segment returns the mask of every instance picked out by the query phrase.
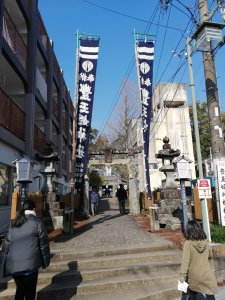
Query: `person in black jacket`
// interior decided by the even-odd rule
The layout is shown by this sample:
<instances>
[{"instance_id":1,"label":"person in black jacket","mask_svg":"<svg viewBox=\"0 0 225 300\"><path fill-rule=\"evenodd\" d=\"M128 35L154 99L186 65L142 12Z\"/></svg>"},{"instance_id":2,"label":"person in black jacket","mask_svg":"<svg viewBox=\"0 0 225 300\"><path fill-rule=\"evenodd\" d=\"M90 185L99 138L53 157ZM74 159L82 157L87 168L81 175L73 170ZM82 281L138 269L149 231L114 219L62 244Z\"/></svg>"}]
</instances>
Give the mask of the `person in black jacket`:
<instances>
[{"instance_id":1,"label":"person in black jacket","mask_svg":"<svg viewBox=\"0 0 225 300\"><path fill-rule=\"evenodd\" d=\"M123 184L120 184L120 188L118 190L117 188L116 197L118 198L119 206L119 210L121 214L125 214L125 202L127 199L127 193L123 186Z\"/></svg>"},{"instance_id":2,"label":"person in black jacket","mask_svg":"<svg viewBox=\"0 0 225 300\"><path fill-rule=\"evenodd\" d=\"M15 300L33 300L35 299L38 274L38 270L40 267L45 268L49 266L50 260L50 253L48 237L47 233L40 219L36 218L35 207L35 203L30 200L26 200L24 203L22 208L12 222L5 239L3 243L2 253L4 258L3 261L4 262L2 271L4 276L12 275L16 285L16 291Z\"/></svg>"}]
</instances>

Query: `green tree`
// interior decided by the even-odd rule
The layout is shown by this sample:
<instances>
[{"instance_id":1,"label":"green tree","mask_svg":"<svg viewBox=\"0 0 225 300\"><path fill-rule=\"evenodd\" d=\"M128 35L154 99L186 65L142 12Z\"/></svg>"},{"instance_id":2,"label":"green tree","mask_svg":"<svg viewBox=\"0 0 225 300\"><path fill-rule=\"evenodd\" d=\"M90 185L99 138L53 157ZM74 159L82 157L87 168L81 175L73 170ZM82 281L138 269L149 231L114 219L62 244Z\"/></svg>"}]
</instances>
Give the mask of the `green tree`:
<instances>
[{"instance_id":1,"label":"green tree","mask_svg":"<svg viewBox=\"0 0 225 300\"><path fill-rule=\"evenodd\" d=\"M206 101L200 102L198 101L196 104L197 108L198 124L199 130L200 142L202 158L203 160L209 158L210 153L211 141L210 131L209 120L207 103ZM193 141L195 159L197 157L196 152L196 143L194 129L193 114L192 105L189 105L190 118L191 122L192 137ZM225 135L225 112L221 112L221 117L223 124L223 132Z\"/></svg>"},{"instance_id":2,"label":"green tree","mask_svg":"<svg viewBox=\"0 0 225 300\"><path fill-rule=\"evenodd\" d=\"M89 153L90 152L99 152L97 151L102 150L108 147L109 143L107 138L105 136L101 135L99 135L99 131L96 129L92 128L90 132Z\"/></svg>"},{"instance_id":3,"label":"green tree","mask_svg":"<svg viewBox=\"0 0 225 300\"><path fill-rule=\"evenodd\" d=\"M93 187L99 188L103 183L103 179L102 178L98 172L99 171L92 170L90 174L89 175L89 185Z\"/></svg>"},{"instance_id":4,"label":"green tree","mask_svg":"<svg viewBox=\"0 0 225 300\"><path fill-rule=\"evenodd\" d=\"M223 130L223 135L225 139L225 111L222 111L221 113L221 117Z\"/></svg>"}]
</instances>

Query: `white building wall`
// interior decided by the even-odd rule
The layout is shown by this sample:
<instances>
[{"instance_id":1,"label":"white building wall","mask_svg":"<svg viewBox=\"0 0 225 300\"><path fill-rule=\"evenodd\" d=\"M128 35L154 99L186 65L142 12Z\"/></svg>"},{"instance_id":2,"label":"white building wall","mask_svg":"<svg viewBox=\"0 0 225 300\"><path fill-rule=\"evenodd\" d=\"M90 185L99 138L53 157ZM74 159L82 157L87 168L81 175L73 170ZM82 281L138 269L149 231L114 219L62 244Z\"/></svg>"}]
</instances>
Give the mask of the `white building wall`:
<instances>
[{"instance_id":1,"label":"white building wall","mask_svg":"<svg viewBox=\"0 0 225 300\"><path fill-rule=\"evenodd\" d=\"M152 162L157 161L159 168L161 167L161 160L156 160L155 155L163 146L163 139L166 135L170 140L171 148L180 150L182 155L184 155L188 158L193 161L190 165L192 177L194 179L196 178L193 148L188 103L186 86L185 84L169 83L160 83L155 87L153 97L153 117L151 125L150 144L150 156L149 161ZM151 188L153 189L161 186L161 181L165 176L159 171L150 169L151 179Z\"/></svg>"},{"instance_id":2,"label":"white building wall","mask_svg":"<svg viewBox=\"0 0 225 300\"><path fill-rule=\"evenodd\" d=\"M162 186L162 180L166 178L164 174L158 170L161 166L161 160L155 158L155 154L163 148L163 139L165 136L169 137L171 146L174 150L178 149L181 151L181 155L184 155L194 162L190 164L192 179L196 179L195 169L193 147L190 122L188 103L186 85L184 84L170 83L159 83L154 89L152 103L153 113L153 117L151 121L150 134L149 156L151 189L153 189ZM143 143L141 119L133 119L130 124L130 137L129 147L142 146ZM143 154L138 158L138 170L139 192L144 190L145 177Z\"/></svg>"}]
</instances>

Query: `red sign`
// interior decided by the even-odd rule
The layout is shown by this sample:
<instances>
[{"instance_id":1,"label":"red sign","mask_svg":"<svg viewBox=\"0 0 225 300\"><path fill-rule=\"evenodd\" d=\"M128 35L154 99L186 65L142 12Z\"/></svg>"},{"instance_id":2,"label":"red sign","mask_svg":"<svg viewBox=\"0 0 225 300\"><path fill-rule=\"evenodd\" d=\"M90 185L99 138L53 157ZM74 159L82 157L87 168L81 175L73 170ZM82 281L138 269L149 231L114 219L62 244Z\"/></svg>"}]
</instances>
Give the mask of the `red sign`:
<instances>
[{"instance_id":1,"label":"red sign","mask_svg":"<svg viewBox=\"0 0 225 300\"><path fill-rule=\"evenodd\" d=\"M208 180L198 180L198 186L201 187L209 188L210 186L210 181Z\"/></svg>"}]
</instances>

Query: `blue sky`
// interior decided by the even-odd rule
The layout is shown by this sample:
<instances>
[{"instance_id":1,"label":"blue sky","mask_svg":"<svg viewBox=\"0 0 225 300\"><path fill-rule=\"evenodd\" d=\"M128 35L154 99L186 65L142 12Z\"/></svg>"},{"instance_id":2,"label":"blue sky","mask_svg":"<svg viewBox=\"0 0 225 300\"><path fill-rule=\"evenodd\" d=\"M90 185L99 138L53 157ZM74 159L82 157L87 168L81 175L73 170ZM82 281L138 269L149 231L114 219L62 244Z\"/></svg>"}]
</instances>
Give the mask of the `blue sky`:
<instances>
[{"instance_id":1,"label":"blue sky","mask_svg":"<svg viewBox=\"0 0 225 300\"><path fill-rule=\"evenodd\" d=\"M191 15L187 9L178 3L183 1L172 0L173 5L165 12L159 9L159 0L116 0L112 1L98 0L39 0L39 9L49 36L54 41L54 49L59 63L64 73L64 78L73 98L74 91L76 36L77 29L80 33L94 34L100 36L100 45L93 110L92 127L101 130L109 116L117 99L121 84L130 66L134 61L134 43L133 32L146 33L153 35L156 41L155 48L154 75L153 83L172 81L173 77L175 82L183 82L187 84L189 100L191 103L189 88L188 69L182 68L176 77L173 76L184 59L185 38L196 28L190 20ZM221 108L225 110L225 46L216 53L215 57ZM201 53L196 52L193 57L194 74L196 86L196 98L201 101L205 99L205 90L202 57ZM129 80L138 83L135 64L129 75ZM194 13L194 5L197 1L187 0L185 5ZM214 6L215 1L210 0L208 4ZM174 50L181 55L171 55ZM218 21L223 22L221 18L218 14ZM150 20L153 24L147 24Z\"/></svg>"}]
</instances>

